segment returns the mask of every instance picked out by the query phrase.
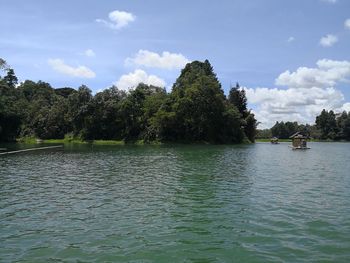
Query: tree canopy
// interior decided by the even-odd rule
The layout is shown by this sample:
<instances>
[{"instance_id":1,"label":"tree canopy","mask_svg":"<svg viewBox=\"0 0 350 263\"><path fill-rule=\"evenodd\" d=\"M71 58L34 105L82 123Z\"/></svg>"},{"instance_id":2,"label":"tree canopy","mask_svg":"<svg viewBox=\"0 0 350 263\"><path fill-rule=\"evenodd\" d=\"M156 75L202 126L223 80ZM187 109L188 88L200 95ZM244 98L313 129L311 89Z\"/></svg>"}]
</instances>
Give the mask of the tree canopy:
<instances>
[{"instance_id":1,"label":"tree canopy","mask_svg":"<svg viewBox=\"0 0 350 263\"><path fill-rule=\"evenodd\" d=\"M257 123L253 115L247 108L247 101L244 90L237 87L226 97L209 61L195 61L187 64L174 84L170 94L163 88L141 83L127 93L113 86L94 95L88 87L83 85L76 90L69 87L54 89L50 84L41 81L35 82L27 80L18 85L18 80L13 69L8 67L5 60L1 60L1 68L6 74L0 78L0 140L13 140L19 137L32 136L44 139L60 139L67 135L86 140L103 139L107 140L112 139L129 141L142 140L149 142L156 140L161 141L188 142L239 143L246 139L254 142ZM233 98L237 95L238 99Z\"/></svg>"},{"instance_id":2,"label":"tree canopy","mask_svg":"<svg viewBox=\"0 0 350 263\"><path fill-rule=\"evenodd\" d=\"M282 139L287 139L293 134L297 132L301 132L307 136L315 139L326 140L345 140L350 141L350 112L343 111L342 113L336 114L331 110L327 112L324 108L320 114L316 117L314 125L305 124L307 125L299 124L296 122L276 122L274 126L270 128L272 129L258 130L257 138L270 138L271 136L276 137Z\"/></svg>"}]
</instances>

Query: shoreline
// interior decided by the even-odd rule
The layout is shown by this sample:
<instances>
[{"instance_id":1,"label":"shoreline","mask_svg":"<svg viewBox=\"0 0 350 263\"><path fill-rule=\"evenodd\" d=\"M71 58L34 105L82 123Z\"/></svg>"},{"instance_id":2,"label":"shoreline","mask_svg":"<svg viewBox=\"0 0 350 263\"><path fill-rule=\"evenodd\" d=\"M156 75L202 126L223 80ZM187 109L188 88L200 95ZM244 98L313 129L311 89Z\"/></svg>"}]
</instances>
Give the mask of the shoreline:
<instances>
[{"instance_id":1,"label":"shoreline","mask_svg":"<svg viewBox=\"0 0 350 263\"><path fill-rule=\"evenodd\" d=\"M309 139L306 141L311 142L348 142L350 141L342 140L327 140L313 139ZM272 140L270 139L256 139L255 142L269 142ZM292 140L290 139L280 139L277 141L282 142L292 142Z\"/></svg>"}]
</instances>

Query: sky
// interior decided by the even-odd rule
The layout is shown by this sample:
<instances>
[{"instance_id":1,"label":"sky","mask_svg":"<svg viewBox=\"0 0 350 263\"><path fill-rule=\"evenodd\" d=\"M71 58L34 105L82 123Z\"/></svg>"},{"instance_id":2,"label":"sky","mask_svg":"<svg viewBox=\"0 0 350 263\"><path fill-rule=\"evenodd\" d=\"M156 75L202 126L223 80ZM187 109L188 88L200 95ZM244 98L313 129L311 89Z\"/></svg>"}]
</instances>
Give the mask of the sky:
<instances>
[{"instance_id":1,"label":"sky","mask_svg":"<svg viewBox=\"0 0 350 263\"><path fill-rule=\"evenodd\" d=\"M269 128L277 121L295 121L312 124L322 109L341 111L350 109L350 0L266 0L178 1L149 0L145 1L107 1L77 0L73 1L13 0L0 0L0 56L13 68L20 81L28 79L36 81L40 80L50 83L54 88L67 87L77 88L84 83L95 93L114 85L121 89L130 90L140 82L166 87L169 92L185 64L192 61L209 59L225 93L237 82L246 90L249 106L260 123L259 128Z\"/></svg>"}]
</instances>

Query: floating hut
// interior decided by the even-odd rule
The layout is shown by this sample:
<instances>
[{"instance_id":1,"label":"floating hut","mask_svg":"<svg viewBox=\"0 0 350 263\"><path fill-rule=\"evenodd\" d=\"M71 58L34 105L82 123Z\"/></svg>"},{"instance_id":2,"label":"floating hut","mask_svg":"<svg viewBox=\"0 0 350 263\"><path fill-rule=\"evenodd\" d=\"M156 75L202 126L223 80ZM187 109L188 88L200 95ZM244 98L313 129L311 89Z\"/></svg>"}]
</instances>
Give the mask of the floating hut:
<instances>
[{"instance_id":1,"label":"floating hut","mask_svg":"<svg viewBox=\"0 0 350 263\"><path fill-rule=\"evenodd\" d=\"M311 149L307 147L307 141L308 137L299 132L298 132L290 136L291 140L292 138L292 146L291 146L293 150L302 149Z\"/></svg>"},{"instance_id":2,"label":"floating hut","mask_svg":"<svg viewBox=\"0 0 350 263\"><path fill-rule=\"evenodd\" d=\"M272 139L270 140L272 144L279 144L278 138L276 137L272 137L274 138L270 138Z\"/></svg>"}]
</instances>

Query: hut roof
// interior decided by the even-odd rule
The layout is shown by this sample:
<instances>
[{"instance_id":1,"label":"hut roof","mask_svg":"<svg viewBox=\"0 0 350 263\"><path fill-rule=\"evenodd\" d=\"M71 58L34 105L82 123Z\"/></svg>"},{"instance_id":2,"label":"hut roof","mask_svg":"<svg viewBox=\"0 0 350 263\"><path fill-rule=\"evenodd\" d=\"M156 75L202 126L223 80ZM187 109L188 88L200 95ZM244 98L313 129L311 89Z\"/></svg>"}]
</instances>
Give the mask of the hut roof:
<instances>
[{"instance_id":1,"label":"hut roof","mask_svg":"<svg viewBox=\"0 0 350 263\"><path fill-rule=\"evenodd\" d=\"M306 139L308 137L304 135L300 132L296 132L296 133L290 136L290 138L293 138L291 139L296 138L302 138Z\"/></svg>"}]
</instances>

